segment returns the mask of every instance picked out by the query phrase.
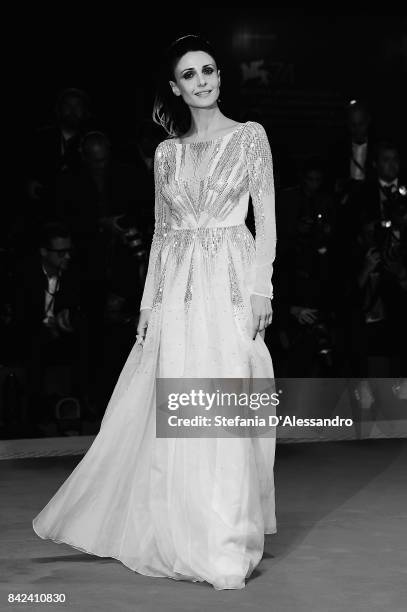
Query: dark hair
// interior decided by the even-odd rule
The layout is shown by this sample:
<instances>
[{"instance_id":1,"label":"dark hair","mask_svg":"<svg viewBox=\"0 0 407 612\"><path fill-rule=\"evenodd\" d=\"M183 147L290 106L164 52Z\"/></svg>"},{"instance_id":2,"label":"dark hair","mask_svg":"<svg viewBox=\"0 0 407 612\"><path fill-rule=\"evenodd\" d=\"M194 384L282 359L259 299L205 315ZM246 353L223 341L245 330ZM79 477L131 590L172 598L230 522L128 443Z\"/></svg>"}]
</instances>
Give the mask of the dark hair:
<instances>
[{"instance_id":1,"label":"dark hair","mask_svg":"<svg viewBox=\"0 0 407 612\"><path fill-rule=\"evenodd\" d=\"M207 53L214 59L217 66L219 69L218 57L211 45L203 36L198 35L189 34L175 40L167 49L161 67L158 77L157 91L155 97L152 116L155 123L162 126L170 136L178 137L185 133L190 127L191 118L190 113L188 108L182 99L171 92L169 81L174 79L174 69L180 58L190 51L203 51Z\"/></svg>"},{"instance_id":2,"label":"dark hair","mask_svg":"<svg viewBox=\"0 0 407 612\"><path fill-rule=\"evenodd\" d=\"M70 238L71 236L69 229L64 225L57 221L53 221L45 224L41 227L39 239L39 246L43 248L50 248L52 245L52 241L56 238Z\"/></svg>"},{"instance_id":3,"label":"dark hair","mask_svg":"<svg viewBox=\"0 0 407 612\"><path fill-rule=\"evenodd\" d=\"M380 154L384 151L389 151L387 150L396 151L399 155L399 148L397 144L393 141L389 139L385 140L384 139L377 142L374 148L374 156L376 160L377 160Z\"/></svg>"}]
</instances>

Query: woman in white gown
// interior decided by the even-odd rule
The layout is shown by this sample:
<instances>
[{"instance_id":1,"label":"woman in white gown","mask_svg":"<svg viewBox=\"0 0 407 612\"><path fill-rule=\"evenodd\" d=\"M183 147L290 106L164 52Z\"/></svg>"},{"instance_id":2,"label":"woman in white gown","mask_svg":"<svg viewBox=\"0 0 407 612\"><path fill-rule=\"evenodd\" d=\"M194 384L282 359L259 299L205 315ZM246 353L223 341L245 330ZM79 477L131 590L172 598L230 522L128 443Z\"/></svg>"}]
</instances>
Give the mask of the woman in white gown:
<instances>
[{"instance_id":1,"label":"woman in white gown","mask_svg":"<svg viewBox=\"0 0 407 612\"><path fill-rule=\"evenodd\" d=\"M166 57L171 77L165 82L170 96L156 95L155 116L171 135L157 147L155 155L155 227L138 326L138 338L124 366L93 444L69 477L32 522L37 535L98 556L115 558L131 569L144 575L194 581L207 581L216 589L241 589L263 556L264 534L276 533L273 474L275 437L244 437L156 438L155 403L156 377L169 378L187 377L274 378L271 356L263 340L264 329L271 321L272 273L276 242L272 156L264 128L256 122L237 123L223 116L217 104L221 80L213 49L201 37L189 35L174 42ZM251 194L255 220L255 241L245 223ZM189 129L183 130L179 108L187 112Z\"/></svg>"}]
</instances>

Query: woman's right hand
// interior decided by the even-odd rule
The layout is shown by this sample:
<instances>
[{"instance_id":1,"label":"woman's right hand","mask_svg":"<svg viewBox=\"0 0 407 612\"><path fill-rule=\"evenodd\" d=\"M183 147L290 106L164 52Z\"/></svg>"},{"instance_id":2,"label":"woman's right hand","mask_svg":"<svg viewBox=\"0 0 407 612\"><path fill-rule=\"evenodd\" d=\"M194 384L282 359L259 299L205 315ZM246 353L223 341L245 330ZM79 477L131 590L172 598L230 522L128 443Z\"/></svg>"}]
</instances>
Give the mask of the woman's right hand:
<instances>
[{"instance_id":1,"label":"woman's right hand","mask_svg":"<svg viewBox=\"0 0 407 612\"><path fill-rule=\"evenodd\" d=\"M151 313L151 309L144 309L140 311L140 312L136 335L137 338L136 343L144 343L147 331L149 321Z\"/></svg>"}]
</instances>

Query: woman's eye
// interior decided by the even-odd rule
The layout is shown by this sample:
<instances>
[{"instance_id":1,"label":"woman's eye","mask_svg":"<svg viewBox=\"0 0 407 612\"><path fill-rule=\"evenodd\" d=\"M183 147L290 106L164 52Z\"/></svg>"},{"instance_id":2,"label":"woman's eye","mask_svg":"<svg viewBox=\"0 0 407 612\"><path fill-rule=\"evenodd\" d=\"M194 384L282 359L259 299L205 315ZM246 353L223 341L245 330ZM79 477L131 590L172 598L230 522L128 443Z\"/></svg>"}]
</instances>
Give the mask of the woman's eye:
<instances>
[{"instance_id":1,"label":"woman's eye","mask_svg":"<svg viewBox=\"0 0 407 612\"><path fill-rule=\"evenodd\" d=\"M215 71L214 70L212 67L208 67L203 69L203 73L207 74L211 74ZM195 73L191 72L188 72L183 75L185 79L190 79L193 75Z\"/></svg>"}]
</instances>

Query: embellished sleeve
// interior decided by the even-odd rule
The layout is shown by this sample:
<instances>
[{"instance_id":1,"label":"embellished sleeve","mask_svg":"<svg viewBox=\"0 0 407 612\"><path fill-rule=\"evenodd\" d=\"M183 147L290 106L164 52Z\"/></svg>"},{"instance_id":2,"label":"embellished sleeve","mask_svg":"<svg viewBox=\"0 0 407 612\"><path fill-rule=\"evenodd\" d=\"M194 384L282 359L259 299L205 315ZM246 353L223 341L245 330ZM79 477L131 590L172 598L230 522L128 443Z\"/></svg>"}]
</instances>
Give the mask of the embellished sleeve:
<instances>
[{"instance_id":1,"label":"embellished sleeve","mask_svg":"<svg viewBox=\"0 0 407 612\"><path fill-rule=\"evenodd\" d=\"M158 278L160 262L159 257L162 245L166 235L168 226L166 207L164 199L162 195L162 180L164 172L165 154L163 150L163 142L156 149L154 159L155 208L155 223L153 236L150 250L148 267L140 307L140 311L144 309L152 309L156 282L156 278Z\"/></svg>"},{"instance_id":2,"label":"embellished sleeve","mask_svg":"<svg viewBox=\"0 0 407 612\"><path fill-rule=\"evenodd\" d=\"M245 131L245 141L246 157L249 181L249 189L252 200L255 223L256 262L255 283L252 294L273 298L272 274L276 250L275 196L273 172L273 161L269 142L265 130L262 125L256 122L250 122Z\"/></svg>"}]
</instances>

